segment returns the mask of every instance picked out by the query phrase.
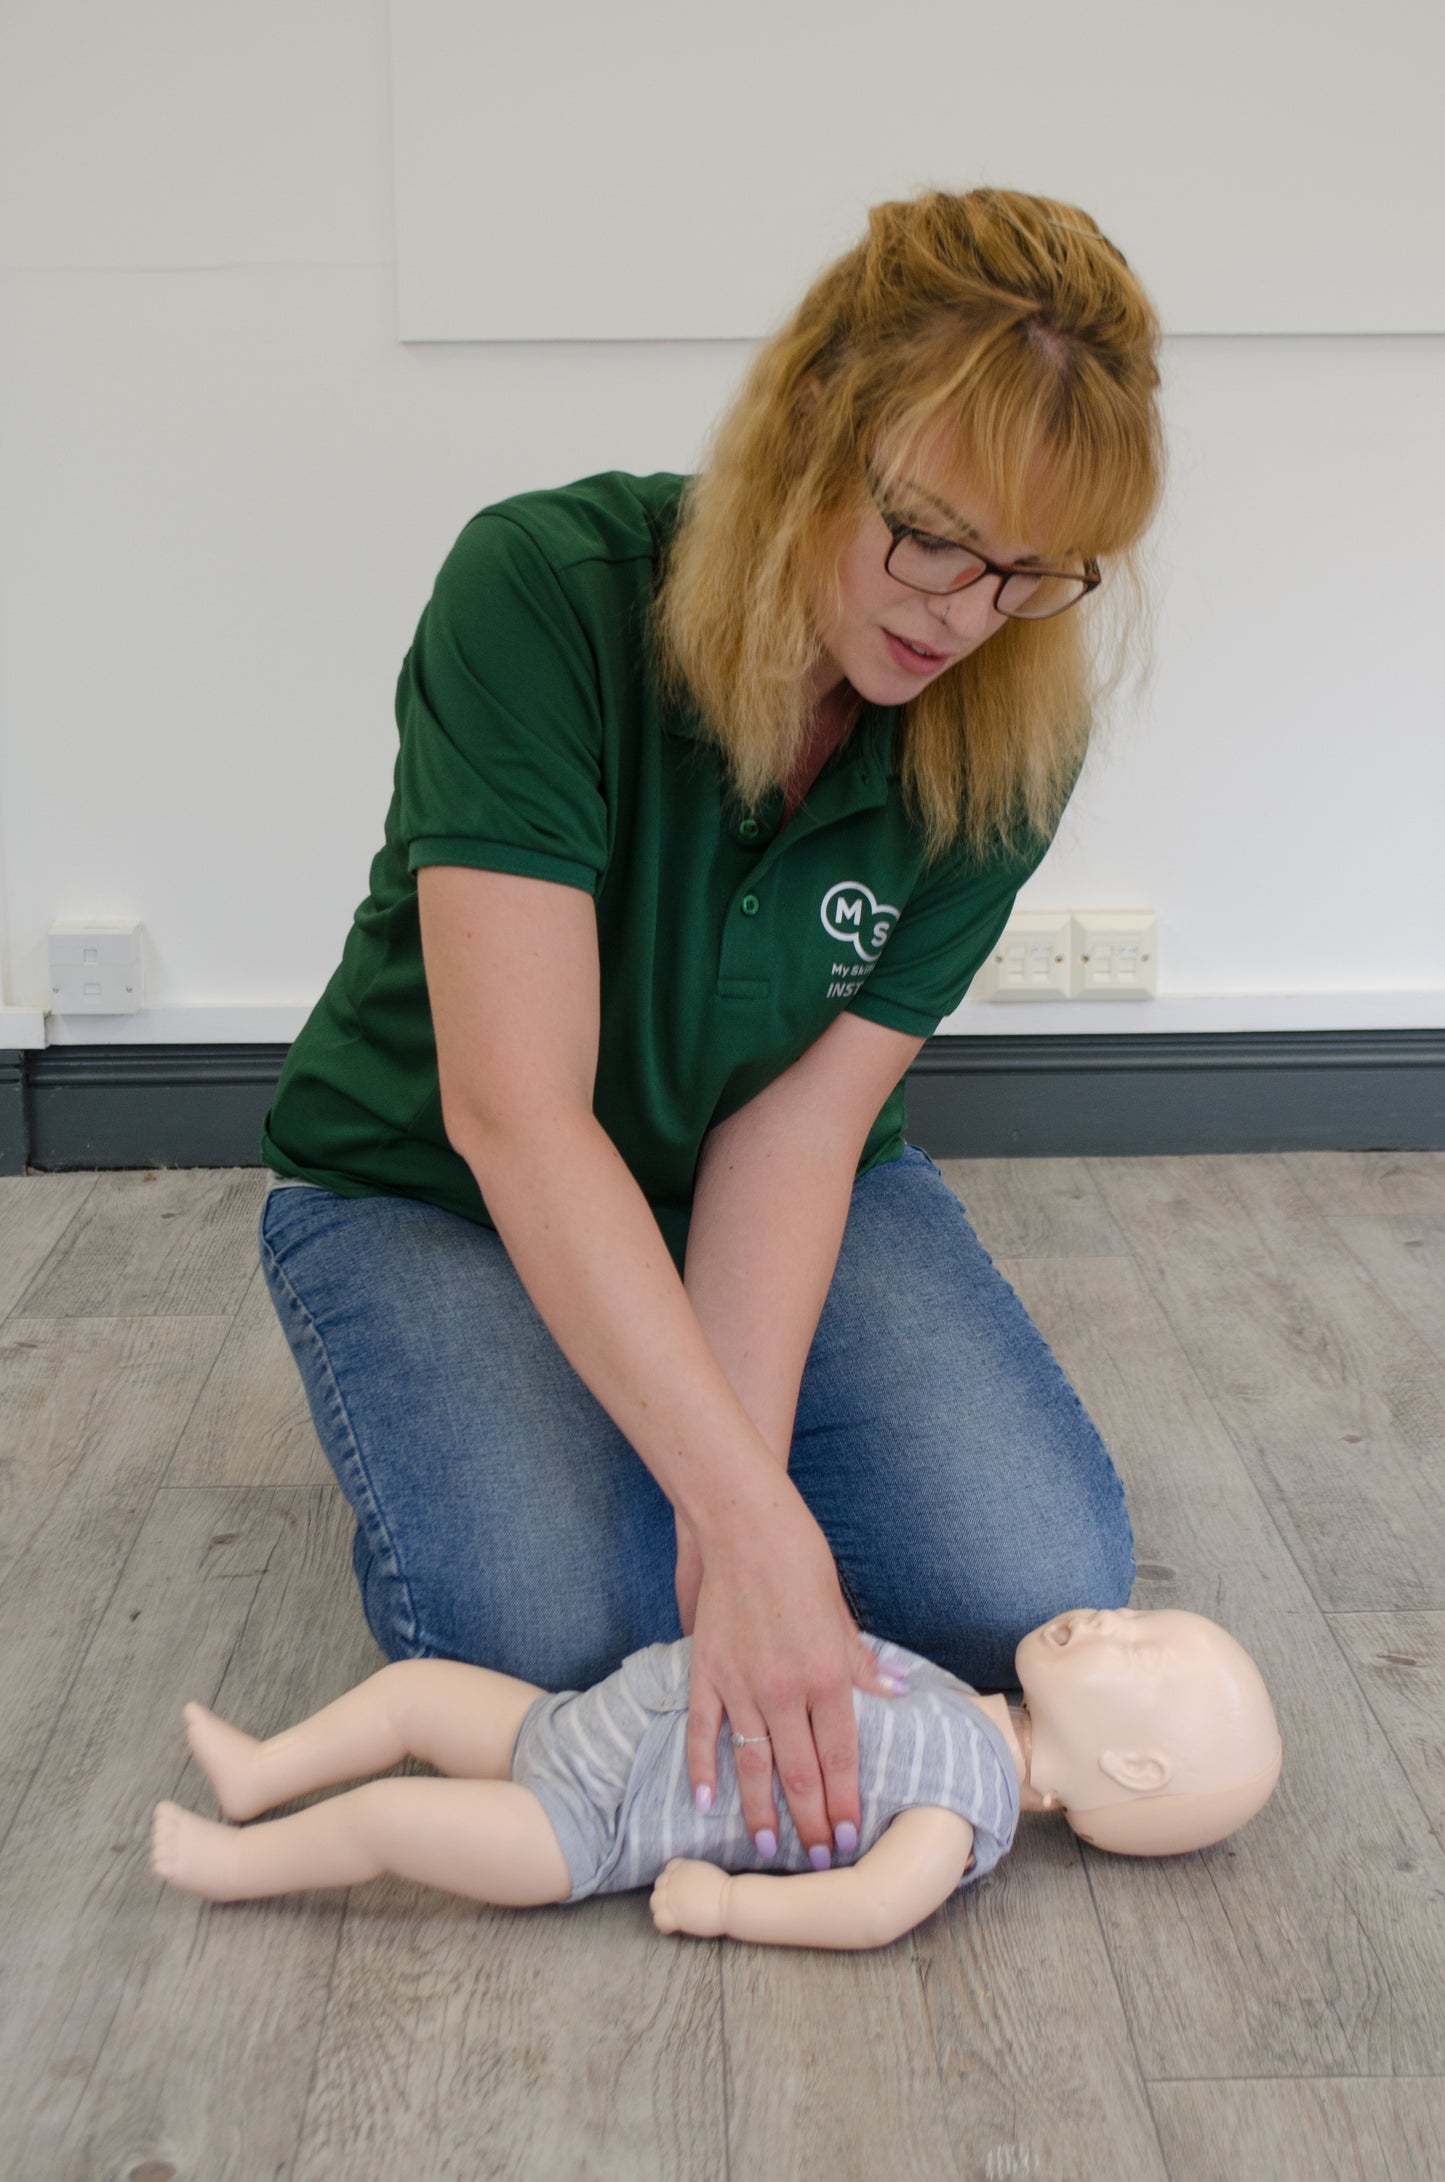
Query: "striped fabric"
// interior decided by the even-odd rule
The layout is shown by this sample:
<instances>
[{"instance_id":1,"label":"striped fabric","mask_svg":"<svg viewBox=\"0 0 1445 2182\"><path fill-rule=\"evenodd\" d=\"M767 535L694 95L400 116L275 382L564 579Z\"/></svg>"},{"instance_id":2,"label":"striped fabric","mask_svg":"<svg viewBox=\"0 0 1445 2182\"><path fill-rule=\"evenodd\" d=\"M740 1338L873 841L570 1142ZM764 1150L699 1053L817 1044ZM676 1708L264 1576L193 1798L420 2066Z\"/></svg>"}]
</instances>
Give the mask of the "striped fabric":
<instances>
[{"instance_id":1,"label":"striped fabric","mask_svg":"<svg viewBox=\"0 0 1445 2182\"><path fill-rule=\"evenodd\" d=\"M812 1868L779 1791L779 1854L764 1865L747 1834L728 1732L719 1737L715 1806L704 1816L693 1805L686 1750L690 1641L686 1639L633 1653L614 1674L588 1691L546 1695L533 1703L518 1732L511 1777L537 1794L554 1826L573 1880L572 1898L649 1886L672 1856L694 1857L737 1871L804 1872ZM965 1817L975 1828L975 1856L962 1884L987 1874L1011 1844L1019 1813L1018 1783L1010 1753L997 1727L973 1704L967 1686L901 1647L868 1637L882 1664L909 1678L908 1694L891 1700L853 1692L859 1737L862 1826L854 1861L874 1845L897 1812L918 1805L938 1805Z\"/></svg>"}]
</instances>

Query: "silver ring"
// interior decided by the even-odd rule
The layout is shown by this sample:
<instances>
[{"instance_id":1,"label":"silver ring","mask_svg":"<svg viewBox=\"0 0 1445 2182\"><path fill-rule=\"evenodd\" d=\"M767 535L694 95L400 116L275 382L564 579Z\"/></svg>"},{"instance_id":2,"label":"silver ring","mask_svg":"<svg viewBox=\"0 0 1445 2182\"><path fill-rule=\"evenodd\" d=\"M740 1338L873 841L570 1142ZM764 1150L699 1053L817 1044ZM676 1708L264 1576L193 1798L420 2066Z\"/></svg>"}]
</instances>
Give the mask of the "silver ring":
<instances>
[{"instance_id":1,"label":"silver ring","mask_svg":"<svg viewBox=\"0 0 1445 2182\"><path fill-rule=\"evenodd\" d=\"M730 1737L731 1744L734 1749L738 1749L748 1744L770 1743L771 1739L770 1735L748 1736L733 1732Z\"/></svg>"}]
</instances>

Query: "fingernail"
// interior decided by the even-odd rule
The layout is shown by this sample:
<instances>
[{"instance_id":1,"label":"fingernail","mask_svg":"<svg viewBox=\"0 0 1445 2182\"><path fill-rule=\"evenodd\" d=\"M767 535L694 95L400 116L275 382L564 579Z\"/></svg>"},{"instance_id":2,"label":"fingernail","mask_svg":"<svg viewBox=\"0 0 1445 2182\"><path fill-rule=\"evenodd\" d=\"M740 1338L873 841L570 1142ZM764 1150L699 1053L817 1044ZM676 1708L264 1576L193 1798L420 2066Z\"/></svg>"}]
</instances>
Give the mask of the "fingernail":
<instances>
[{"instance_id":1,"label":"fingernail","mask_svg":"<svg viewBox=\"0 0 1445 2182\"><path fill-rule=\"evenodd\" d=\"M840 1854L851 1854L856 1850L858 1841L858 1832L854 1823L845 1821L840 1823L835 1830L835 1844Z\"/></svg>"},{"instance_id":2,"label":"fingernail","mask_svg":"<svg viewBox=\"0 0 1445 2182\"><path fill-rule=\"evenodd\" d=\"M832 1859L830 1849L824 1844L817 1844L809 1850L809 1860L814 1870L819 1871L825 1871L830 1868Z\"/></svg>"},{"instance_id":3,"label":"fingernail","mask_svg":"<svg viewBox=\"0 0 1445 2182\"><path fill-rule=\"evenodd\" d=\"M713 1791L710 1785L704 1783L697 1786L694 1797L696 1809L705 1814L711 1809L713 1798Z\"/></svg>"},{"instance_id":4,"label":"fingernail","mask_svg":"<svg viewBox=\"0 0 1445 2182\"><path fill-rule=\"evenodd\" d=\"M770 1829L765 1828L758 1831L754 1837L755 1848L762 1860L769 1861L776 1856L778 1844L775 1833Z\"/></svg>"},{"instance_id":5,"label":"fingernail","mask_svg":"<svg viewBox=\"0 0 1445 2182\"><path fill-rule=\"evenodd\" d=\"M888 1691L895 1696L901 1695L907 1692L908 1685L906 1681L892 1672L880 1673L880 1679Z\"/></svg>"}]
</instances>

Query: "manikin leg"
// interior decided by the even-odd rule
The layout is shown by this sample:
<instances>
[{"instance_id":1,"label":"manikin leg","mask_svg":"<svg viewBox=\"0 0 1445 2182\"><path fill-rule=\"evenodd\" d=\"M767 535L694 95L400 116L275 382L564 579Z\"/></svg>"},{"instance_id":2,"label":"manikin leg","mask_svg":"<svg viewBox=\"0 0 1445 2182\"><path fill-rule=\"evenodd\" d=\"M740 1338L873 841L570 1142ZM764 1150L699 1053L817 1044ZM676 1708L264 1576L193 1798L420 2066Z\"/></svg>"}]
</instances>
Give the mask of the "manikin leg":
<instances>
[{"instance_id":1,"label":"manikin leg","mask_svg":"<svg viewBox=\"0 0 1445 2182\"><path fill-rule=\"evenodd\" d=\"M516 1736L526 1709L542 1692L533 1685L487 1669L442 1660L412 1660L390 1664L310 1718L265 1741L250 1737L194 1702L183 1708L190 1747L228 1817L242 1821L308 1792L388 1770L407 1756L419 1758L450 1778L506 1781Z\"/></svg>"},{"instance_id":2,"label":"manikin leg","mask_svg":"<svg viewBox=\"0 0 1445 2182\"><path fill-rule=\"evenodd\" d=\"M560 1900L571 1891L571 1879L552 1826L536 1797L507 1778L516 1735L527 1708L542 1691L515 1678L454 1662L429 1660L392 1663L309 1719L265 1741L245 1735L195 1703L184 1708L190 1746L229 1818L245 1819L305 1793L389 1768L410 1755L431 1764L449 1779L379 1781L269 1824L239 1831L161 1802L153 1823L152 1862L157 1875L180 1888L220 1901L360 1882L389 1872L489 1902L525 1906Z\"/></svg>"},{"instance_id":3,"label":"manikin leg","mask_svg":"<svg viewBox=\"0 0 1445 2182\"><path fill-rule=\"evenodd\" d=\"M247 1899L320 1887L354 1885L388 1872L496 1905L531 1906L562 1900L571 1890L570 1874L550 1821L533 1792L510 1781L408 1779L376 1781L286 1817L245 1828L217 1824L165 1802L157 1806L153 1823L152 1865L158 1877L185 1891L218 1901Z\"/></svg>"}]
</instances>

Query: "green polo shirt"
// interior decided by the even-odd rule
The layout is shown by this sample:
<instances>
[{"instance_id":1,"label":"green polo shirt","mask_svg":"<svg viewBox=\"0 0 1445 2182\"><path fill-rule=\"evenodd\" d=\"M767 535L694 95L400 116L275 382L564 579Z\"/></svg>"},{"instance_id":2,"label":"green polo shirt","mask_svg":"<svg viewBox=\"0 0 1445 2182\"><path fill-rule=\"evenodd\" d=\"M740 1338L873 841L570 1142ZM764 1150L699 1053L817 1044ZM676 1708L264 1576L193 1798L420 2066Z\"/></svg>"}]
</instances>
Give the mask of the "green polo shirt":
<instances>
[{"instance_id":1,"label":"green polo shirt","mask_svg":"<svg viewBox=\"0 0 1445 2182\"><path fill-rule=\"evenodd\" d=\"M601 963L601 1025L594 1111L642 1188L681 1267L698 1155L707 1132L789 1066L843 1009L904 1033L927 1035L955 1008L1005 923L1017 889L1043 853L980 863L959 852L926 871L921 837L905 816L892 754L897 713L869 705L786 826L780 789L750 815L723 792L719 760L690 711L662 703L655 683L645 625L661 549L674 522L684 478L609 474L499 503L470 521L445 562L398 680L399 749L384 837L337 969L290 1051L262 1130L263 1163L348 1196L399 1193L492 1225L471 1171L446 1139L420 937L416 874L423 865L462 865L541 878L587 891L595 900ZM900 1156L905 1108L901 1084L876 1117L858 1171Z\"/></svg>"}]
</instances>

